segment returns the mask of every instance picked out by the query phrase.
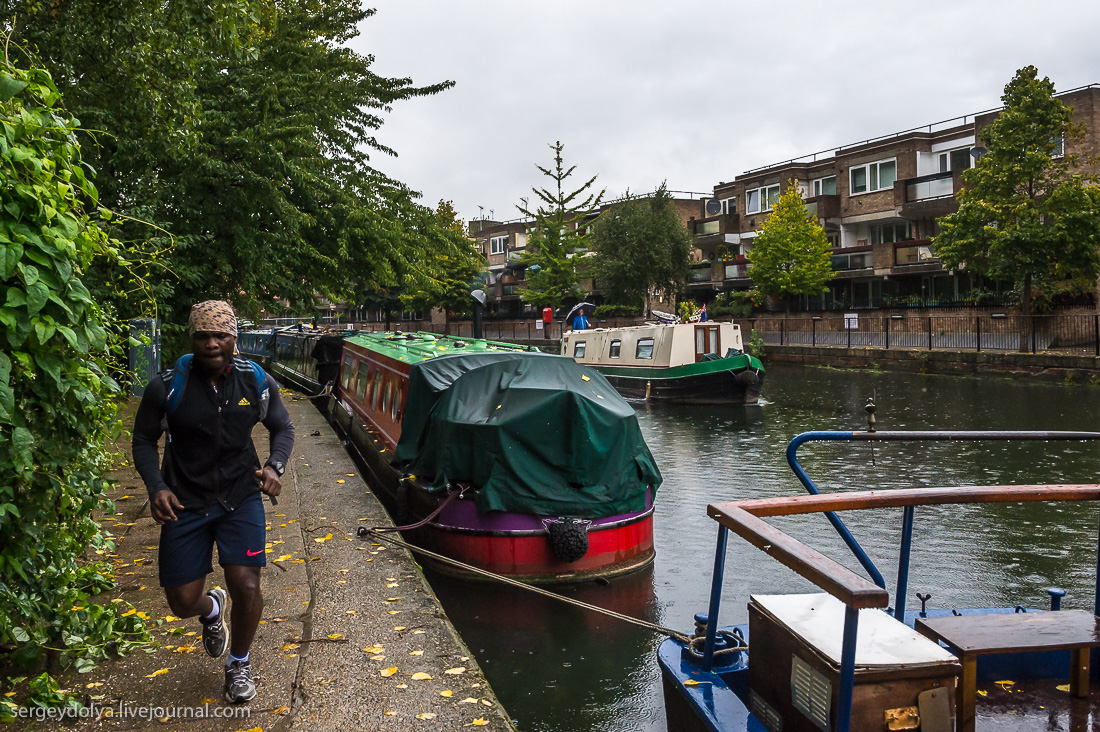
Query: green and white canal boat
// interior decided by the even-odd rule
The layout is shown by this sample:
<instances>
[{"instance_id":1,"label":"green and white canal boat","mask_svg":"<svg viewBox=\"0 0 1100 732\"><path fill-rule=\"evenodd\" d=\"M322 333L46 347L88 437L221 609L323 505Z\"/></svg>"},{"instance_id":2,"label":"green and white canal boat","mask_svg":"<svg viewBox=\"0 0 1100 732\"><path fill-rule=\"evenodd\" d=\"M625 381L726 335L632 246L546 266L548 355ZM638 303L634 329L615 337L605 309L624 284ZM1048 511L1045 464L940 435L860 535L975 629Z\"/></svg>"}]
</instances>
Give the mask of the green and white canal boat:
<instances>
[{"instance_id":1,"label":"green and white canal boat","mask_svg":"<svg viewBox=\"0 0 1100 732\"><path fill-rule=\"evenodd\" d=\"M759 399L765 369L760 361L745 352L740 327L731 323L708 321L695 323L665 324L657 323L626 327L568 331L562 338L561 354L571 356L578 362L595 368L626 398L685 404L755 404Z\"/></svg>"}]
</instances>

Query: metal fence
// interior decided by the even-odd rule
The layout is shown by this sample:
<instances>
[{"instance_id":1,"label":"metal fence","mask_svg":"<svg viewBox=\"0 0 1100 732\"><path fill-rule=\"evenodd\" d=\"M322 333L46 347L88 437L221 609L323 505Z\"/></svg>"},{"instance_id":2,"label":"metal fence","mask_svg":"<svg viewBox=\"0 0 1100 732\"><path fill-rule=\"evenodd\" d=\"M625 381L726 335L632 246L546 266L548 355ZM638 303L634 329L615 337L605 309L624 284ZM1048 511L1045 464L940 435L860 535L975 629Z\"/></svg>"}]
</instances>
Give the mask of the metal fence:
<instances>
[{"instance_id":1,"label":"metal fence","mask_svg":"<svg viewBox=\"0 0 1100 732\"><path fill-rule=\"evenodd\" d=\"M767 345L899 348L897 349L1052 352L1074 355L1100 356L1100 314L1068 314L1025 317L998 313L977 315L923 316L888 314L878 315L860 314L781 319L739 320L746 341L754 329Z\"/></svg>"}]
</instances>

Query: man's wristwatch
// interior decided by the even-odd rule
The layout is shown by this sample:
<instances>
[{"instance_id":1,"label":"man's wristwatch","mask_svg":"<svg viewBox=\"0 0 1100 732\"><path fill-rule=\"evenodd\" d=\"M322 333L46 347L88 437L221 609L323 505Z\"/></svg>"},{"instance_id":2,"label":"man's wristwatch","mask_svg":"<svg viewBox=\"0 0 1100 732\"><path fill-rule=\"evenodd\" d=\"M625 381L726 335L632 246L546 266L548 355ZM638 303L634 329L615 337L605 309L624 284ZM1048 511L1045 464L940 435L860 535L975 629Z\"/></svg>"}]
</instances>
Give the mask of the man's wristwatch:
<instances>
[{"instance_id":1,"label":"man's wristwatch","mask_svg":"<svg viewBox=\"0 0 1100 732\"><path fill-rule=\"evenodd\" d=\"M282 462L276 461L269 461L266 465L274 470L279 477L283 476L285 472L285 466Z\"/></svg>"}]
</instances>

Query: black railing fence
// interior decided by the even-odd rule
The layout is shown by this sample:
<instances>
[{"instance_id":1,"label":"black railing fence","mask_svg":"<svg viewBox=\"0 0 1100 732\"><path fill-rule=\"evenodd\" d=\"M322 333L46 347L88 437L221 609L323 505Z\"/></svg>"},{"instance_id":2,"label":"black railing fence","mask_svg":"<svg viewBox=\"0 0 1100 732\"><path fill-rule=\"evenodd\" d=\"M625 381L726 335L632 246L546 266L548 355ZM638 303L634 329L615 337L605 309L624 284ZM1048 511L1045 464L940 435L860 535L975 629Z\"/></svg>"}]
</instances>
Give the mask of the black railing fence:
<instances>
[{"instance_id":1,"label":"black railing fence","mask_svg":"<svg viewBox=\"0 0 1100 732\"><path fill-rule=\"evenodd\" d=\"M882 314L878 315L859 313L858 315L809 317L782 319L738 319L747 342L753 329L769 345L896 348L900 349L1053 352L1074 355L1100 356L1100 314L1063 314L1026 317L1006 314L956 315L947 316Z\"/></svg>"}]
</instances>

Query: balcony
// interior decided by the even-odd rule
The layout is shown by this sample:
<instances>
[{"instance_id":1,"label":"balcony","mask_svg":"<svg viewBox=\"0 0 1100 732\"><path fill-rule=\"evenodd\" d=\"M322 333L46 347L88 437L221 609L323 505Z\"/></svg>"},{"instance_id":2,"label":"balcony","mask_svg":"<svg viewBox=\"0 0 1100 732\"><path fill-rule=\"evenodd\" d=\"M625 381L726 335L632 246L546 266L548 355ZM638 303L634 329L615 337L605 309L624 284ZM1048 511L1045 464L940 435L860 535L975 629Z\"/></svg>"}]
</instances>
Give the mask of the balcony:
<instances>
[{"instance_id":1,"label":"balcony","mask_svg":"<svg viewBox=\"0 0 1100 732\"><path fill-rule=\"evenodd\" d=\"M808 212L819 218L835 218L840 216L840 208L839 195L831 194L827 194L807 199L805 203Z\"/></svg>"},{"instance_id":2,"label":"balcony","mask_svg":"<svg viewBox=\"0 0 1100 732\"><path fill-rule=\"evenodd\" d=\"M867 269L873 267L873 258L871 248L867 248L863 251L841 252L834 250L830 257L831 264L834 271L842 272L845 271Z\"/></svg>"},{"instance_id":3,"label":"balcony","mask_svg":"<svg viewBox=\"0 0 1100 732\"><path fill-rule=\"evenodd\" d=\"M939 269L939 261L935 254L931 240L925 239L905 242L895 245L895 266L910 270L916 265L926 265Z\"/></svg>"},{"instance_id":4,"label":"balcony","mask_svg":"<svg viewBox=\"0 0 1100 732\"><path fill-rule=\"evenodd\" d=\"M726 280L737 279L745 279L749 277L748 271L749 265L748 261L744 257L740 257L733 262L725 264L724 271L724 277Z\"/></svg>"},{"instance_id":5,"label":"balcony","mask_svg":"<svg viewBox=\"0 0 1100 732\"><path fill-rule=\"evenodd\" d=\"M899 210L899 214L904 218L912 220L946 215L957 210L955 194L962 185L958 173L944 172L895 182L894 193L895 205Z\"/></svg>"},{"instance_id":6,"label":"balcony","mask_svg":"<svg viewBox=\"0 0 1100 732\"><path fill-rule=\"evenodd\" d=\"M695 247L700 248L710 245L714 246L729 241L728 235L739 234L740 219L737 214L726 215L721 214L716 216L697 220L691 223Z\"/></svg>"}]
</instances>

